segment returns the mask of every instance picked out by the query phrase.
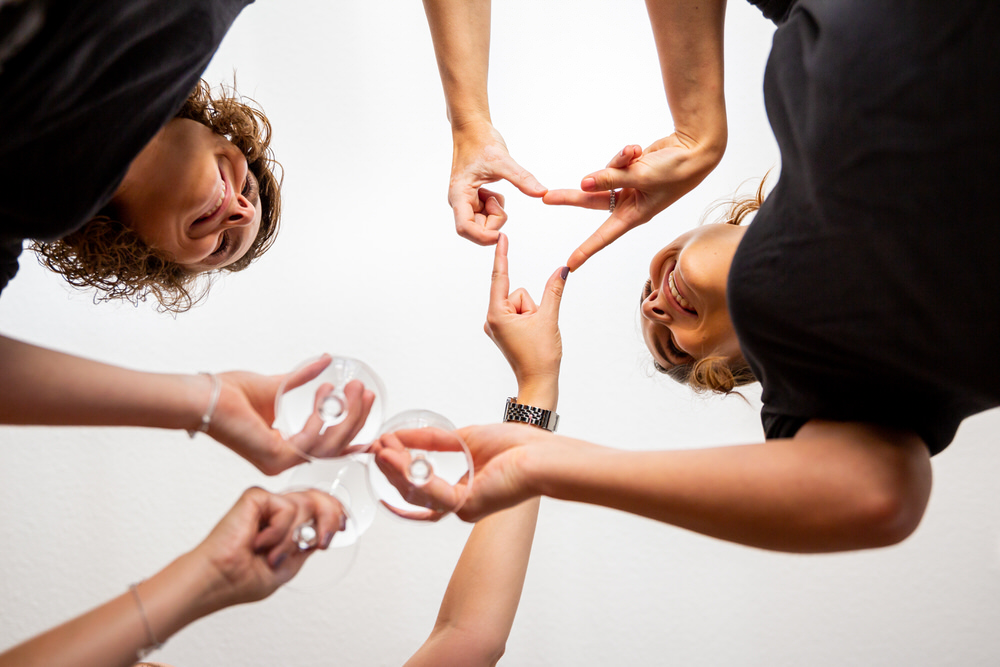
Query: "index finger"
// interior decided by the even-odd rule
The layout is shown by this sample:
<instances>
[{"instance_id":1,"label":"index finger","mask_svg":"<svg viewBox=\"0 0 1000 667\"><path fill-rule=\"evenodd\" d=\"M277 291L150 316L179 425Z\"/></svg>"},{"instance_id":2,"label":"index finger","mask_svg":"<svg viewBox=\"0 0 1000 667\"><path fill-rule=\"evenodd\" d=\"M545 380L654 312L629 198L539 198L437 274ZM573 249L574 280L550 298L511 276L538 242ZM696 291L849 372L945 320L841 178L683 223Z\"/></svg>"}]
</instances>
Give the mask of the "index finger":
<instances>
[{"instance_id":1,"label":"index finger","mask_svg":"<svg viewBox=\"0 0 1000 667\"><path fill-rule=\"evenodd\" d=\"M608 210L610 206L610 191L589 193L578 190L568 189L549 190L543 197L543 203L549 205L572 206L595 210Z\"/></svg>"},{"instance_id":2,"label":"index finger","mask_svg":"<svg viewBox=\"0 0 1000 667\"><path fill-rule=\"evenodd\" d=\"M455 224L457 233L462 237L479 245L486 246L496 243L498 234L496 230L487 229L475 221L475 213L471 205L463 202L454 207Z\"/></svg>"},{"instance_id":3,"label":"index finger","mask_svg":"<svg viewBox=\"0 0 1000 667\"><path fill-rule=\"evenodd\" d=\"M490 309L498 307L500 303L507 300L509 293L509 281L507 255L508 241L506 235L500 233L496 246L491 282L490 299Z\"/></svg>"},{"instance_id":4,"label":"index finger","mask_svg":"<svg viewBox=\"0 0 1000 667\"><path fill-rule=\"evenodd\" d=\"M628 226L621 220L614 215L609 218L599 228L574 251L567 262L567 266L574 271L581 266L592 256L625 234L628 230Z\"/></svg>"}]
</instances>

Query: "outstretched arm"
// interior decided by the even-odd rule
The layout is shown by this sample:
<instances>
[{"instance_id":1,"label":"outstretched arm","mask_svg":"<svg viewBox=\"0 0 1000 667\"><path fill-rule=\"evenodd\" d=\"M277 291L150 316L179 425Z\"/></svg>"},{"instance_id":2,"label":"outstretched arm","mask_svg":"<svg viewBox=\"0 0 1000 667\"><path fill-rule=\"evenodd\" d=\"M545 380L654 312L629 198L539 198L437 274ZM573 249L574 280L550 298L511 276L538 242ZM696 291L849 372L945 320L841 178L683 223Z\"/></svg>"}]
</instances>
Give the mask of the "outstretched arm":
<instances>
[{"instance_id":1,"label":"outstretched arm","mask_svg":"<svg viewBox=\"0 0 1000 667\"><path fill-rule=\"evenodd\" d=\"M665 91L674 126L674 132L643 149L636 145L627 146L613 157L605 169L588 174L581 181L581 190L551 190L543 197L546 204L577 206L609 211L612 190L618 190L610 217L569 257L568 266L574 271L593 255L630 230L646 222L698 185L716 166L724 154L728 137L724 92L723 42L726 0L647 0L647 9L656 44Z\"/></svg>"},{"instance_id":2,"label":"outstretched arm","mask_svg":"<svg viewBox=\"0 0 1000 667\"><path fill-rule=\"evenodd\" d=\"M794 552L824 552L878 547L900 542L917 527L927 504L932 483L928 449L915 434L863 424L815 421L808 422L794 438L769 440L762 444L689 450L622 451L511 424L468 427L459 431L473 452L478 472L490 485L477 483L459 514L465 520L474 520L537 495L601 505L634 513L717 538L766 549Z\"/></svg>"},{"instance_id":3,"label":"outstretched arm","mask_svg":"<svg viewBox=\"0 0 1000 667\"><path fill-rule=\"evenodd\" d=\"M330 538L342 525L343 510L333 497L315 490L278 496L258 488L248 489L200 546L178 558L154 576L99 607L0 654L0 667L106 667L134 665L138 654L157 642L161 643L192 622L226 607L264 599L294 576L312 551L300 551L294 541L294 528L312 518L324 539L319 548L326 548Z\"/></svg>"},{"instance_id":4,"label":"outstretched arm","mask_svg":"<svg viewBox=\"0 0 1000 667\"><path fill-rule=\"evenodd\" d=\"M213 381L206 376L150 373L131 370L70 355L0 336L0 423L24 425L131 426L197 430L213 399ZM299 433L286 440L271 425L274 419L274 403L279 386L287 379L289 387L299 386L317 376L331 361L326 356L288 375L266 376L245 372L219 373L220 390L207 433L267 474L274 474L304 461L298 451L334 450L349 443L363 425L375 396L357 383L347 385L345 392L351 405L358 407L346 421L320 435L321 419L315 418Z\"/></svg>"},{"instance_id":5,"label":"outstretched arm","mask_svg":"<svg viewBox=\"0 0 1000 667\"><path fill-rule=\"evenodd\" d=\"M481 186L504 179L529 196L540 197L547 191L533 176L510 157L504 140L492 125L487 92L490 34L490 0L424 0L425 11L430 28L443 87L453 136L453 163L448 195L449 205L453 208L456 230L461 236L481 245L494 244L507 217L502 212L503 196Z\"/></svg>"},{"instance_id":6,"label":"outstretched arm","mask_svg":"<svg viewBox=\"0 0 1000 667\"><path fill-rule=\"evenodd\" d=\"M425 643L407 663L406 667L437 666L475 667L495 665L503 654L519 602L529 559L539 506L539 498L531 498L516 506L483 519L473 529L449 583L433 630ZM558 378L562 349L558 328L558 310L564 280L558 271L550 280L541 306L537 306L523 288L509 294L509 279L507 271L507 237L501 235L496 249L486 330L510 363L518 385L517 399L520 403L555 411L558 400Z\"/></svg>"}]
</instances>

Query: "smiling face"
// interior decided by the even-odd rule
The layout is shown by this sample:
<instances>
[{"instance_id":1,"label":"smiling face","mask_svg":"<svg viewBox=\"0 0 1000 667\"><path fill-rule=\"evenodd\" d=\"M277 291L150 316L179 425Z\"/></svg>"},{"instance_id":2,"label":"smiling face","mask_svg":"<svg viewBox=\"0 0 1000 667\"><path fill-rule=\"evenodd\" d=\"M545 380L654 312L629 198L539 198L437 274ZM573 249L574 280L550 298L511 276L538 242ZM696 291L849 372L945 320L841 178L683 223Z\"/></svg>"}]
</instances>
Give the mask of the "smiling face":
<instances>
[{"instance_id":1,"label":"smiling face","mask_svg":"<svg viewBox=\"0 0 1000 667\"><path fill-rule=\"evenodd\" d=\"M666 369L690 363L708 356L720 356L732 361L743 359L729 315L726 294L726 286L731 262L746 228L728 224L710 224L699 227L680 236L654 256L650 265L650 277L643 289L641 306L643 338L656 363Z\"/></svg>"},{"instance_id":2,"label":"smiling face","mask_svg":"<svg viewBox=\"0 0 1000 667\"><path fill-rule=\"evenodd\" d=\"M123 223L132 228L147 245L162 252L175 262L193 273L222 268L240 259L254 243L261 221L261 207L256 179L249 169L244 154L227 139L201 123L186 119L175 119L165 125L132 162L112 201Z\"/></svg>"}]
</instances>

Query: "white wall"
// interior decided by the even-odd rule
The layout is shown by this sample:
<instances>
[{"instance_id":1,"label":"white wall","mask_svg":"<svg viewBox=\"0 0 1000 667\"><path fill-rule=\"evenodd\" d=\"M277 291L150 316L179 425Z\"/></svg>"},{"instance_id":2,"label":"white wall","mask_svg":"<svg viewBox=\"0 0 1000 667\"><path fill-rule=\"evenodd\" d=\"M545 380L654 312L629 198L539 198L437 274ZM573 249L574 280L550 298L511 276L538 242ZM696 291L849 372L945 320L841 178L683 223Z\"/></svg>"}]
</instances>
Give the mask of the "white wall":
<instances>
[{"instance_id":1,"label":"white wall","mask_svg":"<svg viewBox=\"0 0 1000 667\"><path fill-rule=\"evenodd\" d=\"M496 421L514 383L502 357L482 332L492 252L457 238L445 199L452 145L431 44L420 2L260 1L241 15L206 75L214 83L230 80L236 68L240 90L260 102L274 122L276 152L286 168L284 228L275 246L252 271L220 281L206 305L173 320L146 307L97 306L24 257L22 271L0 299L0 328L5 334L118 364L162 371L247 369L278 373L321 351L360 357L380 372L388 388L389 412L426 406L461 424ZM778 555L731 545L609 510L545 500L520 610L503 663L511 665L987 665L1000 657L1000 508L991 487L1000 472L999 413L969 419L951 448L934 460L935 488L923 525L904 545L875 552L827 556ZM0 435L0 644L6 647L119 593L199 541L247 485L282 487L206 437L135 429L3 428ZM568 281L560 319L565 343L560 432L626 448L649 449L750 442L761 439L756 392L747 401L697 398L652 373L636 325L638 294L653 252L697 221L707 204L777 164L777 152L763 112L760 82L773 27L746 4L733 0L727 22L727 91L731 128L729 151L722 164L695 192L594 259ZM515 157L549 187L572 187L627 143L648 144L671 130L648 20L640 2L498 0L494 9L491 90L493 117ZM157 658L178 665L400 665L428 633L450 572L470 527L452 519L431 526L406 524L381 515L364 539L358 564L338 588L307 595L284 590L260 604L231 609L195 624L171 640ZM511 282L537 294L551 273L605 217L599 212L547 208L500 185L508 200Z\"/></svg>"}]
</instances>

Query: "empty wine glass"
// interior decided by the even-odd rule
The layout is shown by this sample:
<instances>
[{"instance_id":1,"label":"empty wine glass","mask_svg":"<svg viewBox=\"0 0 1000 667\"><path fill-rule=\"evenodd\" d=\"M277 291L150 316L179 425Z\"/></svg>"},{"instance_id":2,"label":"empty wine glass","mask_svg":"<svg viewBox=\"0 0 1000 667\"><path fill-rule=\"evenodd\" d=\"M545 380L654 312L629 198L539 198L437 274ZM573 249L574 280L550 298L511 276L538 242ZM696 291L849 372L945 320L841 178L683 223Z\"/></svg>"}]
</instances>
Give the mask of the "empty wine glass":
<instances>
[{"instance_id":1,"label":"empty wine glass","mask_svg":"<svg viewBox=\"0 0 1000 667\"><path fill-rule=\"evenodd\" d=\"M275 420L273 424L287 440L301 431L315 413L322 421L320 436L329 428L341 423L350 415L350 407L344 392L346 385L354 380L359 380L367 390L374 394L374 401L364 424L350 443L342 443L344 447L350 445L362 445L371 443L383 421L386 391L381 379L367 364L356 359L338 356L333 358L327 367L313 379L297 387L288 387L288 379L280 385L275 400ZM343 447L338 447L334 450L298 450L306 459L313 460L339 456ZM328 383L333 388L319 401L320 393ZM314 362L310 361L299 368Z\"/></svg>"},{"instance_id":2,"label":"empty wine glass","mask_svg":"<svg viewBox=\"0 0 1000 667\"><path fill-rule=\"evenodd\" d=\"M302 593L329 587L339 582L352 567L358 553L360 537L366 532L373 522L376 514L376 504L367 481L367 464L356 455L351 455L332 459L318 459L292 469L286 483L287 490L317 489L333 496L341 503L346 515L345 528L335 533L327 550L312 555L288 586ZM315 531L315 527L310 522L298 526L295 536L303 550L315 546L321 538Z\"/></svg>"},{"instance_id":3,"label":"empty wine glass","mask_svg":"<svg viewBox=\"0 0 1000 667\"><path fill-rule=\"evenodd\" d=\"M455 426L448 419L437 413L427 410L410 410L399 414L385 422L379 430L378 438L380 454L372 457L368 465L368 478L373 494L392 514L408 519L435 521L452 512L458 511L470 492L474 475L473 461L468 445L454 432ZM433 449L424 449L414 444L422 440L409 438L402 432L416 429L428 429L427 433L421 435L423 439L432 438L434 443ZM422 490L435 491L435 496L449 498L446 502L434 501Z\"/></svg>"}]
</instances>

